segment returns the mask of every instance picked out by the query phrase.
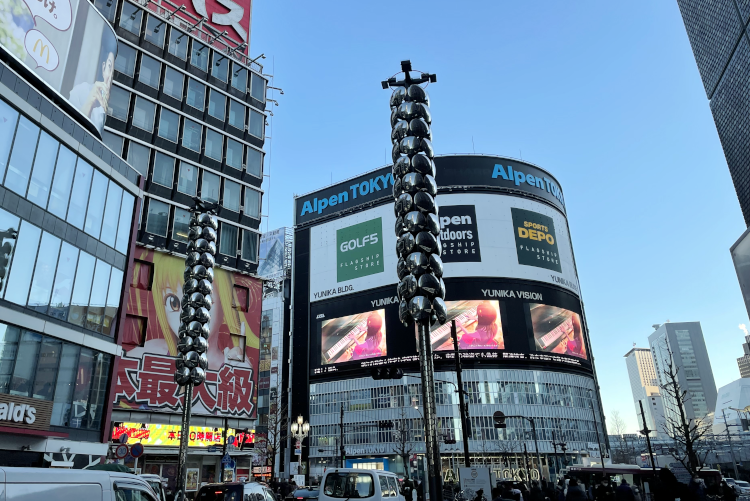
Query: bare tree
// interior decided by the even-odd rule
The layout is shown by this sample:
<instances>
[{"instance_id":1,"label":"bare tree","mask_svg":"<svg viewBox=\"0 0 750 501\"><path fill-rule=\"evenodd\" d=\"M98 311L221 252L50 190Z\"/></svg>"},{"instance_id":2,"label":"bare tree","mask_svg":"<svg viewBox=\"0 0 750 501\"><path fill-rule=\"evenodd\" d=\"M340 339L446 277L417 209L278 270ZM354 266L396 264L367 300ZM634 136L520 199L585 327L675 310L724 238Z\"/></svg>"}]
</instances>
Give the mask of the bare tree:
<instances>
[{"instance_id":1,"label":"bare tree","mask_svg":"<svg viewBox=\"0 0 750 501\"><path fill-rule=\"evenodd\" d=\"M394 421L394 427L392 433L392 440L395 445L392 451L402 458L405 478L409 480L409 459L414 450L414 442L412 441L411 424L411 420L407 416L405 407L401 407L399 419Z\"/></svg>"},{"instance_id":2,"label":"bare tree","mask_svg":"<svg viewBox=\"0 0 750 501\"><path fill-rule=\"evenodd\" d=\"M679 368L675 366L672 357L671 351L667 349L669 356L664 362L663 373L666 383L660 387L676 407L677 417L673 412L669 412L663 425L663 430L674 443L675 447L670 449L670 453L675 460L679 461L692 477L700 471L709 451L705 450L703 457L699 457L700 453L698 443L705 438L710 429L705 423L703 419L689 419L686 414L685 409L691 398L690 394L681 388L678 379Z\"/></svg>"},{"instance_id":3,"label":"bare tree","mask_svg":"<svg viewBox=\"0 0 750 501\"><path fill-rule=\"evenodd\" d=\"M626 425L619 412L620 411L613 411L610 416L607 422L607 426L616 438L617 442L616 444L612 444L614 447L613 454L613 458L616 463L623 463L630 464L635 451L634 446L628 443L628 439L626 431Z\"/></svg>"},{"instance_id":4,"label":"bare tree","mask_svg":"<svg viewBox=\"0 0 750 501\"><path fill-rule=\"evenodd\" d=\"M267 431L265 452L270 460L271 471L271 475L275 477L275 472L276 458L287 435L288 416L287 407L282 401L277 393L276 397L271 399L269 407L269 412L267 416Z\"/></svg>"}]
</instances>

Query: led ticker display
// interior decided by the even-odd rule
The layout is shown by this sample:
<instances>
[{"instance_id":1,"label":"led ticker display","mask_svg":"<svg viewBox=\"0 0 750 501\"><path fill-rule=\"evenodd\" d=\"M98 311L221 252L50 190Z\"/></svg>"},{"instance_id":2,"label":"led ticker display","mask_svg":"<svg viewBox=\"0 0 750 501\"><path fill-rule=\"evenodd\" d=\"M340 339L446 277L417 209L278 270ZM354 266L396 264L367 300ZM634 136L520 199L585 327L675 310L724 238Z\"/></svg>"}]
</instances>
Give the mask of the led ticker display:
<instances>
[{"instance_id":1,"label":"led ticker display","mask_svg":"<svg viewBox=\"0 0 750 501\"><path fill-rule=\"evenodd\" d=\"M535 303L530 303L529 305L534 336L535 350L543 352L562 354L576 357L588 360L579 314L559 307Z\"/></svg>"},{"instance_id":2,"label":"led ticker display","mask_svg":"<svg viewBox=\"0 0 750 501\"><path fill-rule=\"evenodd\" d=\"M118 441L123 434L128 435L128 444L140 443L151 446L179 446L181 431L181 425L170 425L135 423L121 423L120 426L113 427L112 436L112 441ZM224 444L224 428L219 428L190 426L189 447L205 447ZM246 433L229 428L226 435L235 437L234 444L238 446L244 443L253 443L255 438L254 431Z\"/></svg>"},{"instance_id":3,"label":"led ticker display","mask_svg":"<svg viewBox=\"0 0 750 501\"><path fill-rule=\"evenodd\" d=\"M454 349L451 337L451 322L455 319L459 350L501 350L505 348L499 301L464 300L466 301L445 301L448 309L448 321L442 326L434 325L431 331L431 342L433 351L445 351Z\"/></svg>"},{"instance_id":4,"label":"led ticker display","mask_svg":"<svg viewBox=\"0 0 750 501\"><path fill-rule=\"evenodd\" d=\"M321 329L321 354L320 363L324 365L383 357L387 356L387 341L384 309L346 316L323 321Z\"/></svg>"}]
</instances>

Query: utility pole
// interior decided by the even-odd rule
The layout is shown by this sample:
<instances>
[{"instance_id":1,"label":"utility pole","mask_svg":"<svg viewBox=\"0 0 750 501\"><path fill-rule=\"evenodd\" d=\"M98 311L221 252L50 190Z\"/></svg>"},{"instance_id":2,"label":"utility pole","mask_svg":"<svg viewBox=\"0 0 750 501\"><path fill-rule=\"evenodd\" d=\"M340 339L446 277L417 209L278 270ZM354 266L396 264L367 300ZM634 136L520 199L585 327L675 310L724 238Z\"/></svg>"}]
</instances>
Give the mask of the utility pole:
<instances>
[{"instance_id":1,"label":"utility pole","mask_svg":"<svg viewBox=\"0 0 750 501\"><path fill-rule=\"evenodd\" d=\"M341 402L340 409L340 467L344 469L345 461L345 457L344 434L344 409L343 402Z\"/></svg>"},{"instance_id":2,"label":"utility pole","mask_svg":"<svg viewBox=\"0 0 750 501\"><path fill-rule=\"evenodd\" d=\"M733 467L734 471L735 479L738 479L738 471L734 453L733 446L731 440L731 435L729 431L729 426L727 425L727 421L724 408L722 409L722 413L725 425L725 428L727 436L731 454Z\"/></svg>"},{"instance_id":3,"label":"utility pole","mask_svg":"<svg viewBox=\"0 0 750 501\"><path fill-rule=\"evenodd\" d=\"M465 402L462 380L462 371L457 338L457 333L455 320L451 321L451 336L453 341L457 382L457 387L459 395L460 414L461 418L464 454L465 458L464 463L467 468L471 467L469 452L469 423L468 408Z\"/></svg>"},{"instance_id":4,"label":"utility pole","mask_svg":"<svg viewBox=\"0 0 750 501\"><path fill-rule=\"evenodd\" d=\"M557 452L557 448L558 444L556 441L555 433L553 429L552 432L552 443L554 450L555 466L556 472L556 476L559 476L559 470L558 468L559 464L559 460Z\"/></svg>"},{"instance_id":5,"label":"utility pole","mask_svg":"<svg viewBox=\"0 0 750 501\"><path fill-rule=\"evenodd\" d=\"M640 406L643 428L640 432L645 435L646 440L648 449L653 471L656 473L655 459L653 454L649 435L652 430L648 429L647 424L645 419L645 415L642 402L643 401L639 400L639 406Z\"/></svg>"},{"instance_id":6,"label":"utility pole","mask_svg":"<svg viewBox=\"0 0 750 501\"><path fill-rule=\"evenodd\" d=\"M599 451L602 470L605 473L604 456L604 452L602 449L602 444L600 438L598 427L598 421L596 417L595 410L593 406L593 402L590 403L592 412L592 416L595 424L595 428L597 436L597 442L599 446Z\"/></svg>"}]
</instances>

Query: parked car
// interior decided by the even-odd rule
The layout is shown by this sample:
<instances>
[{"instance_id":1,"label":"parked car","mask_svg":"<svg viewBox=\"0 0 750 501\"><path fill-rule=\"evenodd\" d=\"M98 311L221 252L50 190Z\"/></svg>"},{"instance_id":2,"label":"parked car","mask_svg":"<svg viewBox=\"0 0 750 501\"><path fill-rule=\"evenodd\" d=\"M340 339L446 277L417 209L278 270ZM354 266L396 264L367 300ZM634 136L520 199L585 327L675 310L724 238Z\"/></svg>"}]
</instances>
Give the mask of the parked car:
<instances>
[{"instance_id":1,"label":"parked car","mask_svg":"<svg viewBox=\"0 0 750 501\"><path fill-rule=\"evenodd\" d=\"M220 483L208 484L201 487L196 494L194 500L197 501L276 501L276 497L268 486L255 482L233 482L231 483Z\"/></svg>"},{"instance_id":2,"label":"parked car","mask_svg":"<svg viewBox=\"0 0 750 501\"><path fill-rule=\"evenodd\" d=\"M745 495L750 494L750 483L741 480L737 480L732 478L724 478L728 485L732 486L738 495Z\"/></svg>"},{"instance_id":3,"label":"parked car","mask_svg":"<svg viewBox=\"0 0 750 501\"><path fill-rule=\"evenodd\" d=\"M344 501L357 498L361 499L366 498L370 501L405 501L404 497L400 491L396 474L382 470L372 470L340 468L328 470L324 476L318 496L318 501Z\"/></svg>"},{"instance_id":4,"label":"parked car","mask_svg":"<svg viewBox=\"0 0 750 501\"><path fill-rule=\"evenodd\" d=\"M318 499L319 487L300 487L293 492L292 497L297 500L304 500L317 501Z\"/></svg>"},{"instance_id":5,"label":"parked car","mask_svg":"<svg viewBox=\"0 0 750 501\"><path fill-rule=\"evenodd\" d=\"M109 471L53 469L0 467L0 493L4 492L4 501L64 501L75 500L98 501L158 501L155 493L147 481L133 474Z\"/></svg>"},{"instance_id":6,"label":"parked car","mask_svg":"<svg viewBox=\"0 0 750 501\"><path fill-rule=\"evenodd\" d=\"M158 475L154 474L140 474L139 477L144 479L151 487L157 496L157 501L166 501L166 495L165 488L166 480Z\"/></svg>"}]
</instances>

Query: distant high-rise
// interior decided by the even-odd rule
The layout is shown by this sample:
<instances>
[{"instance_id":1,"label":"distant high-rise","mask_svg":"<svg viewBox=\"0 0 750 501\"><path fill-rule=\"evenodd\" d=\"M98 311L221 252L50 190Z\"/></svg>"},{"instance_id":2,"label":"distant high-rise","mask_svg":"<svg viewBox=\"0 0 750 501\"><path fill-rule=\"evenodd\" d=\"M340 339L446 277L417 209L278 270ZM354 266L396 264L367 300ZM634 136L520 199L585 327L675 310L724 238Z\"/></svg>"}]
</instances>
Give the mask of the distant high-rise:
<instances>
[{"instance_id":1,"label":"distant high-rise","mask_svg":"<svg viewBox=\"0 0 750 501\"><path fill-rule=\"evenodd\" d=\"M750 335L746 334L745 338L746 342L742 345L743 347L744 355L738 358L737 361L739 368L741 378L750 378Z\"/></svg>"},{"instance_id":2,"label":"distant high-rise","mask_svg":"<svg viewBox=\"0 0 750 501\"><path fill-rule=\"evenodd\" d=\"M677 369L677 380L682 391L688 391L688 397L684 407L687 419L701 419L715 410L717 395L716 386L701 327L699 322L662 323L648 338L659 386L663 386L669 382L664 375L670 360ZM662 392L665 416L679 422L677 415L677 403L666 392Z\"/></svg>"},{"instance_id":3,"label":"distant high-rise","mask_svg":"<svg viewBox=\"0 0 750 501\"><path fill-rule=\"evenodd\" d=\"M642 429L642 421L639 401L643 402L643 407L647 426L652 430L651 437L657 437L659 433L663 433L664 413L656 372L650 349L633 347L625 356L636 413L638 417L638 426Z\"/></svg>"}]
</instances>

